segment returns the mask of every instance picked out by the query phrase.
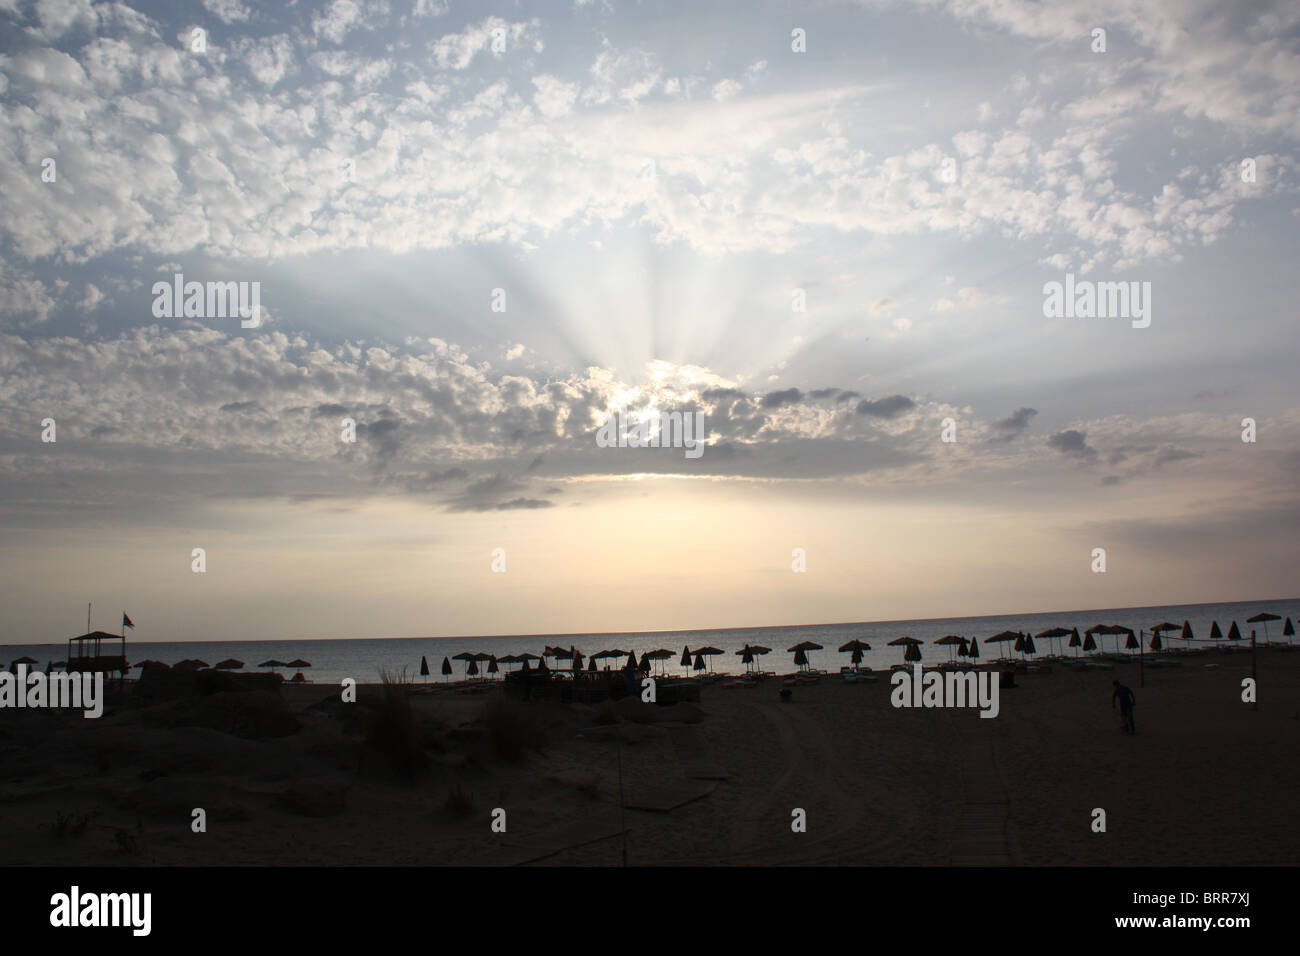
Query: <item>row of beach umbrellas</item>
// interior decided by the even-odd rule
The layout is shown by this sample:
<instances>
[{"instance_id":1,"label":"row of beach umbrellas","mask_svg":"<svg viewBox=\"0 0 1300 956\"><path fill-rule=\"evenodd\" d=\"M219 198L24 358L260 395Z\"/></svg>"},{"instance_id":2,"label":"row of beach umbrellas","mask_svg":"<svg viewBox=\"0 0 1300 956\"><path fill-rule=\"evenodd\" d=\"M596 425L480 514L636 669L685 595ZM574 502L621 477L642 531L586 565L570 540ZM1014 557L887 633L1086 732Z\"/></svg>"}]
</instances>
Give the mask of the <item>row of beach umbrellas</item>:
<instances>
[{"instance_id":1,"label":"row of beach umbrellas","mask_svg":"<svg viewBox=\"0 0 1300 956\"><path fill-rule=\"evenodd\" d=\"M635 652L615 648L599 651L587 656L576 650L547 646L543 655L529 653L501 656L465 652L443 659L441 672L446 678L453 675L452 660L465 661L467 676L478 676L483 670L479 665L486 662L486 674L499 673L499 664L516 664L526 671L534 661L536 669L547 670L547 657L569 662L568 670L583 671L582 661L587 660L587 672L597 672L599 661L626 659L624 667L647 672L655 665L678 656L673 650L660 649L644 652L639 661ZM1066 642L1064 646L1076 648L1076 653L1089 653L1099 650L1097 637L1114 636L1116 653L1120 650L1120 639L1125 638L1124 647L1129 650L1140 649L1139 637L1132 628L1116 624L1099 624L1088 628L1081 634L1077 628L1052 627L1036 634L1007 630L984 639L985 644L998 644L1002 655L1009 643L1014 653L1032 655L1038 652L1036 641ZM708 646L693 650L685 646L678 661L681 667L698 672L711 668L706 659L727 653L720 648ZM948 647L952 655L975 659L981 657L978 638L948 635L932 641L935 645ZM1180 639L1189 642L1195 639L1189 622L1178 625L1167 621L1151 626L1151 650L1163 650L1162 635L1177 631ZM787 649L794 657L794 664L801 669L811 667L809 652L824 650L824 646L812 641L803 641ZM922 661L921 640L905 635L890 641L888 646L905 646L904 661L911 662ZM757 658L772 652L770 647L748 644L734 652L750 670L755 666ZM860 665L871 645L854 638L838 648L839 653L850 653L852 665ZM1262 613L1248 619L1248 623L1264 623L1267 637L1267 622L1282 619L1270 613ZM1242 640L1240 630L1234 620L1227 635L1227 640ZM1288 616L1281 633L1289 637L1295 634L1294 625ZM1224 637L1216 620L1211 627L1210 638L1216 640ZM420 674L427 677L431 672L427 659L422 657Z\"/></svg>"}]
</instances>

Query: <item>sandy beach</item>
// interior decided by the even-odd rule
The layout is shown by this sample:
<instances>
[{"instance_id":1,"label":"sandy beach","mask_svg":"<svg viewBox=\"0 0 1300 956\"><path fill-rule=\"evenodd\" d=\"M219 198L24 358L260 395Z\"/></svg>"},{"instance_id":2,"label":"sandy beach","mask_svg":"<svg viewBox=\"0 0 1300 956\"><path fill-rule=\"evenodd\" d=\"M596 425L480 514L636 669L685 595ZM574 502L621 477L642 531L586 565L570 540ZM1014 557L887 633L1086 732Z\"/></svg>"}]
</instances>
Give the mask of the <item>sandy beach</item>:
<instances>
[{"instance_id":1,"label":"sandy beach","mask_svg":"<svg viewBox=\"0 0 1300 956\"><path fill-rule=\"evenodd\" d=\"M891 707L889 680L847 685L834 673L780 701L778 680L749 689L705 686L699 702L656 707L633 699L594 705L507 701L500 688L465 694L430 683L433 693L411 694L414 774L405 780L365 729L383 689L363 685L357 704L343 704L330 684L282 685L279 697L256 702L229 694L143 706L129 698L130 682L98 721L67 712L0 712L0 863L8 865L356 865L619 865L626 850L629 865L1294 865L1300 844L1291 810L1300 787L1300 654L1260 648L1260 709L1241 703L1241 680L1250 674L1250 652L1180 655L1178 666L1147 668L1143 688L1136 663L1081 673L1063 667L1016 675L1017 687L1003 690L997 719L980 719L977 711ZM1124 736L1110 700L1116 676L1137 691L1137 736ZM499 737L502 718L515 735L521 720L542 747ZM191 832L191 811L206 810L207 833ZM791 832L791 813L804 809L808 832ZM1106 833L1092 832L1093 808L1106 811ZM491 828L496 808L505 810L505 833Z\"/></svg>"}]
</instances>

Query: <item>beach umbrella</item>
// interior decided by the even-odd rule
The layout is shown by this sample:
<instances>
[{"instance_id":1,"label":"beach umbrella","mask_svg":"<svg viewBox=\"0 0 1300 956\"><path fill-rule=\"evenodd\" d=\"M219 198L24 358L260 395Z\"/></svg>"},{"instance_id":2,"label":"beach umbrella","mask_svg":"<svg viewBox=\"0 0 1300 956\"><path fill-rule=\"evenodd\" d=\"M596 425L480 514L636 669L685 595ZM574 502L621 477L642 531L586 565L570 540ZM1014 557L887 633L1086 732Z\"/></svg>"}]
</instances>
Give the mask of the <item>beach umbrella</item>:
<instances>
[{"instance_id":1,"label":"beach umbrella","mask_svg":"<svg viewBox=\"0 0 1300 956\"><path fill-rule=\"evenodd\" d=\"M1286 617L1283 629L1283 635L1289 637L1294 636L1295 632L1294 626L1290 617Z\"/></svg>"},{"instance_id":2,"label":"beach umbrella","mask_svg":"<svg viewBox=\"0 0 1300 956\"><path fill-rule=\"evenodd\" d=\"M1126 650L1140 649L1140 644L1138 639L1134 634L1130 633L1127 638L1125 645ZM1153 640L1159 640L1158 635L1156 635Z\"/></svg>"},{"instance_id":3,"label":"beach umbrella","mask_svg":"<svg viewBox=\"0 0 1300 956\"><path fill-rule=\"evenodd\" d=\"M21 664L25 664L29 666L37 664L38 661L28 656L24 656L17 659L11 663L11 667Z\"/></svg>"},{"instance_id":4,"label":"beach umbrella","mask_svg":"<svg viewBox=\"0 0 1300 956\"><path fill-rule=\"evenodd\" d=\"M1091 632L1085 632L1085 638L1081 649L1085 652L1095 651L1098 648Z\"/></svg>"},{"instance_id":5,"label":"beach umbrella","mask_svg":"<svg viewBox=\"0 0 1300 956\"><path fill-rule=\"evenodd\" d=\"M452 666L448 657L445 656L441 666L441 672L444 676L444 677L452 675L453 671Z\"/></svg>"},{"instance_id":6,"label":"beach umbrella","mask_svg":"<svg viewBox=\"0 0 1300 956\"><path fill-rule=\"evenodd\" d=\"M1068 642L1068 646L1072 646L1080 649L1082 644L1077 627L1073 627L1070 632L1070 639ZM1076 651L1076 656L1078 656L1079 651Z\"/></svg>"},{"instance_id":7,"label":"beach umbrella","mask_svg":"<svg viewBox=\"0 0 1300 956\"><path fill-rule=\"evenodd\" d=\"M638 661L635 652L628 652L628 661L626 667L634 671L638 669Z\"/></svg>"},{"instance_id":8,"label":"beach umbrella","mask_svg":"<svg viewBox=\"0 0 1300 956\"><path fill-rule=\"evenodd\" d=\"M1153 635L1158 636L1169 631L1176 631L1180 630L1179 626L1170 622L1166 621L1152 627ZM1163 645L1163 641L1160 648L1152 645L1153 649L1159 650Z\"/></svg>"},{"instance_id":9,"label":"beach umbrella","mask_svg":"<svg viewBox=\"0 0 1300 956\"><path fill-rule=\"evenodd\" d=\"M574 670L580 670L585 656L575 648L571 648L570 652L574 663Z\"/></svg>"},{"instance_id":10,"label":"beach umbrella","mask_svg":"<svg viewBox=\"0 0 1300 956\"><path fill-rule=\"evenodd\" d=\"M426 678L430 675L430 669L426 657L422 654L419 675Z\"/></svg>"},{"instance_id":11,"label":"beach umbrella","mask_svg":"<svg viewBox=\"0 0 1300 956\"><path fill-rule=\"evenodd\" d=\"M1238 641L1242 639L1242 636L1234 619L1228 634L1228 640L1233 641Z\"/></svg>"},{"instance_id":12,"label":"beach umbrella","mask_svg":"<svg viewBox=\"0 0 1300 956\"><path fill-rule=\"evenodd\" d=\"M652 662L660 663L660 673L663 674L662 662L673 658L676 654L672 651L667 649L656 649L646 653Z\"/></svg>"},{"instance_id":13,"label":"beach umbrella","mask_svg":"<svg viewBox=\"0 0 1300 956\"><path fill-rule=\"evenodd\" d=\"M479 673L478 663L476 658L472 657L468 662L468 664L466 672L467 676L477 676Z\"/></svg>"},{"instance_id":14,"label":"beach umbrella","mask_svg":"<svg viewBox=\"0 0 1300 956\"><path fill-rule=\"evenodd\" d=\"M1036 646L1031 635L1026 631L1023 648L1025 653L1031 655L1036 653Z\"/></svg>"},{"instance_id":15,"label":"beach umbrella","mask_svg":"<svg viewBox=\"0 0 1300 956\"><path fill-rule=\"evenodd\" d=\"M697 653L694 660L694 670L700 671L705 669L705 665L703 655Z\"/></svg>"},{"instance_id":16,"label":"beach umbrella","mask_svg":"<svg viewBox=\"0 0 1300 956\"><path fill-rule=\"evenodd\" d=\"M802 668L808 663L806 654L802 648L800 648L794 651L794 662L797 667Z\"/></svg>"},{"instance_id":17,"label":"beach umbrella","mask_svg":"<svg viewBox=\"0 0 1300 956\"><path fill-rule=\"evenodd\" d=\"M979 658L980 654L977 639L971 637L969 646L967 650L967 656L974 658Z\"/></svg>"},{"instance_id":18,"label":"beach umbrella","mask_svg":"<svg viewBox=\"0 0 1300 956\"><path fill-rule=\"evenodd\" d=\"M1222 639L1223 635L1217 622L1218 621L1212 621L1212 626L1210 634L1210 638L1215 640Z\"/></svg>"},{"instance_id":19,"label":"beach umbrella","mask_svg":"<svg viewBox=\"0 0 1300 956\"><path fill-rule=\"evenodd\" d=\"M276 659L271 659L256 665L260 668L267 668L265 667L273 668L286 667L287 665L283 662Z\"/></svg>"},{"instance_id":20,"label":"beach umbrella","mask_svg":"<svg viewBox=\"0 0 1300 956\"><path fill-rule=\"evenodd\" d=\"M1247 619L1247 623L1263 623L1266 635L1265 639L1265 643L1269 643L1268 627L1267 626L1268 622L1280 620L1280 616L1267 612L1262 612Z\"/></svg>"},{"instance_id":21,"label":"beach umbrella","mask_svg":"<svg viewBox=\"0 0 1300 956\"><path fill-rule=\"evenodd\" d=\"M1162 650L1163 644L1159 632L1153 629L1153 636L1150 642L1150 648L1154 651L1158 651Z\"/></svg>"},{"instance_id":22,"label":"beach umbrella","mask_svg":"<svg viewBox=\"0 0 1300 956\"><path fill-rule=\"evenodd\" d=\"M549 668L544 657L538 659L537 669L538 672L544 672L549 671Z\"/></svg>"},{"instance_id":23,"label":"beach umbrella","mask_svg":"<svg viewBox=\"0 0 1300 956\"><path fill-rule=\"evenodd\" d=\"M1005 631L986 639L985 643L996 643L1004 645L1009 642L1014 642L1022 636L1017 632ZM1005 648L1000 648L1000 657L1004 656L1004 652Z\"/></svg>"},{"instance_id":24,"label":"beach umbrella","mask_svg":"<svg viewBox=\"0 0 1300 956\"><path fill-rule=\"evenodd\" d=\"M953 635L949 635L934 641L935 644L940 646L959 647L962 649L956 652L964 654L965 640L959 636ZM950 650L950 660L953 659L953 651Z\"/></svg>"},{"instance_id":25,"label":"beach umbrella","mask_svg":"<svg viewBox=\"0 0 1300 956\"><path fill-rule=\"evenodd\" d=\"M310 668L312 665L308 662L300 658L288 663L285 667L298 668Z\"/></svg>"},{"instance_id":26,"label":"beach umbrella","mask_svg":"<svg viewBox=\"0 0 1300 956\"><path fill-rule=\"evenodd\" d=\"M706 662L711 668L711 657L725 654L724 650L711 646L707 646L703 648L697 648L696 654L702 655L710 660Z\"/></svg>"},{"instance_id":27,"label":"beach umbrella","mask_svg":"<svg viewBox=\"0 0 1300 956\"><path fill-rule=\"evenodd\" d=\"M1033 636L1039 639L1046 638L1053 640L1071 636L1071 630L1057 626L1043 631Z\"/></svg>"},{"instance_id":28,"label":"beach umbrella","mask_svg":"<svg viewBox=\"0 0 1300 956\"><path fill-rule=\"evenodd\" d=\"M588 659L588 673L597 673L597 665L596 658L594 655Z\"/></svg>"},{"instance_id":29,"label":"beach umbrella","mask_svg":"<svg viewBox=\"0 0 1300 956\"><path fill-rule=\"evenodd\" d=\"M788 649L788 652L796 652L800 651L804 652L804 660L805 664L809 664L807 656L808 652L816 650L822 650L823 646L812 641L802 641Z\"/></svg>"},{"instance_id":30,"label":"beach umbrella","mask_svg":"<svg viewBox=\"0 0 1300 956\"><path fill-rule=\"evenodd\" d=\"M1193 633L1189 621L1185 620L1181 632L1181 639L1185 641L1188 647L1193 639Z\"/></svg>"},{"instance_id":31,"label":"beach umbrella","mask_svg":"<svg viewBox=\"0 0 1300 956\"><path fill-rule=\"evenodd\" d=\"M908 644L904 659L907 662L914 662L922 660L922 654L920 648L920 641Z\"/></svg>"},{"instance_id":32,"label":"beach umbrella","mask_svg":"<svg viewBox=\"0 0 1300 956\"><path fill-rule=\"evenodd\" d=\"M176 670L190 671L208 667L209 665L202 661L197 659L185 659L174 665L173 669Z\"/></svg>"},{"instance_id":33,"label":"beach umbrella","mask_svg":"<svg viewBox=\"0 0 1300 956\"><path fill-rule=\"evenodd\" d=\"M692 660L688 645L684 646L682 656L680 660L680 666L684 667L688 669L690 668Z\"/></svg>"},{"instance_id":34,"label":"beach umbrella","mask_svg":"<svg viewBox=\"0 0 1300 956\"><path fill-rule=\"evenodd\" d=\"M517 659L526 666L530 660L542 661L544 659L530 652L526 652L516 656Z\"/></svg>"},{"instance_id":35,"label":"beach umbrella","mask_svg":"<svg viewBox=\"0 0 1300 956\"><path fill-rule=\"evenodd\" d=\"M452 656L451 660L456 660L468 662L475 660L476 655L470 652L462 652Z\"/></svg>"},{"instance_id":36,"label":"beach umbrella","mask_svg":"<svg viewBox=\"0 0 1300 956\"><path fill-rule=\"evenodd\" d=\"M741 657L742 663L746 664L746 672L748 673L752 668L754 657L747 644L737 654Z\"/></svg>"},{"instance_id":37,"label":"beach umbrella","mask_svg":"<svg viewBox=\"0 0 1300 956\"><path fill-rule=\"evenodd\" d=\"M495 657L490 658L488 663L487 672L491 674L495 674L499 672L498 662Z\"/></svg>"},{"instance_id":38,"label":"beach umbrella","mask_svg":"<svg viewBox=\"0 0 1300 956\"><path fill-rule=\"evenodd\" d=\"M531 670L528 661L529 659L527 655L520 655L519 660L521 665L520 670L525 671Z\"/></svg>"},{"instance_id":39,"label":"beach umbrella","mask_svg":"<svg viewBox=\"0 0 1300 956\"><path fill-rule=\"evenodd\" d=\"M215 666L216 669L228 670L241 669L245 666L244 662L231 658L218 662Z\"/></svg>"}]
</instances>

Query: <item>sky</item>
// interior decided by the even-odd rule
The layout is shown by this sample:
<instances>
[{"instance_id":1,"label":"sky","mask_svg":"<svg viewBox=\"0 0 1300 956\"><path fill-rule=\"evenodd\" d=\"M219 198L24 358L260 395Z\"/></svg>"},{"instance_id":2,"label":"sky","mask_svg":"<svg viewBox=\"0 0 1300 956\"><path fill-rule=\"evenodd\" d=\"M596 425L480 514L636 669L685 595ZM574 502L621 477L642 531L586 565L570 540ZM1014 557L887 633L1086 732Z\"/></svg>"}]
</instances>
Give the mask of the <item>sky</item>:
<instances>
[{"instance_id":1,"label":"sky","mask_svg":"<svg viewBox=\"0 0 1300 956\"><path fill-rule=\"evenodd\" d=\"M97 627L115 631L126 609L143 641L545 633L846 622L1291 597L1300 527L1300 403L1295 386L1300 215L1300 7L1291 2L946 0L831 2L321 2L0 0L0 603L6 643L58 642L83 631L88 601ZM703 414L703 450L601 446L600 425L666 413ZM158 303L179 273L185 283L248 283L261 308L252 321L197 302L179 315ZM1122 283L1130 302L1052 315L1050 285Z\"/></svg>"}]
</instances>

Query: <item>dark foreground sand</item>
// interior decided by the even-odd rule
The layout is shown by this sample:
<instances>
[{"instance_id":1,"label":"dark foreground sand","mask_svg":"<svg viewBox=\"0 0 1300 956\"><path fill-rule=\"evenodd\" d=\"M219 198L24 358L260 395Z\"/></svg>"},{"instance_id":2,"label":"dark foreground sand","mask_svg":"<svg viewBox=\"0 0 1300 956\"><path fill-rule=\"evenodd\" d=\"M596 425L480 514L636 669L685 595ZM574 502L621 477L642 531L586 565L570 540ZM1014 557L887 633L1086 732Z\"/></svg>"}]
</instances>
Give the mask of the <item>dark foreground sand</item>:
<instances>
[{"instance_id":1,"label":"dark foreground sand","mask_svg":"<svg viewBox=\"0 0 1300 956\"><path fill-rule=\"evenodd\" d=\"M578 705L520 704L529 720L545 729L547 745L515 762L503 759L479 719L491 695L439 694L411 698L421 718L419 749L429 762L412 784L395 779L385 757L364 745L356 710L309 706L339 694L326 684L284 688L284 702L302 729L280 738L246 739L202 726L175 726L175 705L115 706L98 722L67 714L0 711L0 864L411 865L620 864L625 844L629 864L1294 865L1300 857L1295 798L1300 789L1300 653L1260 650L1260 710L1240 702L1240 681L1250 673L1250 653L1189 655L1178 668L1147 669L1144 689L1134 665L1086 673L1017 674L1018 688L1002 691L1000 717L980 720L976 711L894 709L888 681L850 686L831 676L780 703L776 681L751 690L706 687L700 704L657 709L630 699L616 708L629 721L580 738L577 732L611 715ZM1123 735L1109 700L1114 676L1137 689L1137 737ZM473 796L463 816L446 805L453 787ZM193 807L207 809L207 833L190 832ZM1091 832L1093 808L1107 811L1107 833ZM807 811L807 833L791 832L793 809ZM492 809L506 812L506 833L491 832ZM627 809L620 811L618 765L620 749ZM361 709L379 693L363 687Z\"/></svg>"}]
</instances>

